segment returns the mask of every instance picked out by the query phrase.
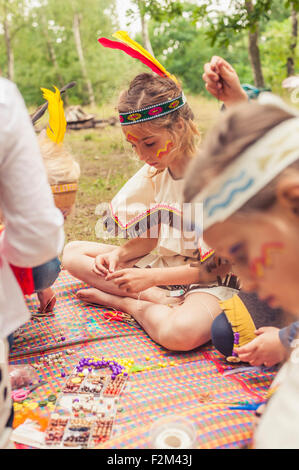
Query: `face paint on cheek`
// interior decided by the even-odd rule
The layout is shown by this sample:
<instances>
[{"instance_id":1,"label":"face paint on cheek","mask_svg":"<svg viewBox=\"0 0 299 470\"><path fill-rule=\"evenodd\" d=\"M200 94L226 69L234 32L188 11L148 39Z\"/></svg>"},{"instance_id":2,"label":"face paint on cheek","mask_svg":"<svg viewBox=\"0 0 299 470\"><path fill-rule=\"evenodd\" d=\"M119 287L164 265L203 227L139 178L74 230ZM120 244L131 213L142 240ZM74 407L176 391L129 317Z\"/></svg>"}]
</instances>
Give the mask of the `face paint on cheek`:
<instances>
[{"instance_id":1,"label":"face paint on cheek","mask_svg":"<svg viewBox=\"0 0 299 470\"><path fill-rule=\"evenodd\" d=\"M229 248L229 252L230 254L234 254L238 252L241 248L243 248L244 243L235 243L237 244L233 245Z\"/></svg>"},{"instance_id":2,"label":"face paint on cheek","mask_svg":"<svg viewBox=\"0 0 299 470\"><path fill-rule=\"evenodd\" d=\"M134 135L128 132L126 135L126 137L128 141L129 142L133 144L136 144L138 142L138 138Z\"/></svg>"},{"instance_id":3,"label":"face paint on cheek","mask_svg":"<svg viewBox=\"0 0 299 470\"><path fill-rule=\"evenodd\" d=\"M167 140L165 144L164 148L158 150L156 156L161 159L164 156L168 154L173 146L173 143L171 141Z\"/></svg>"},{"instance_id":4,"label":"face paint on cheek","mask_svg":"<svg viewBox=\"0 0 299 470\"><path fill-rule=\"evenodd\" d=\"M261 250L261 256L253 260L250 266L250 270L254 277L262 277L264 274L264 268L268 267L273 266L271 256L271 252L275 251L279 251L283 250L284 246L283 243L277 242L274 242L270 243L266 243L262 245Z\"/></svg>"}]
</instances>

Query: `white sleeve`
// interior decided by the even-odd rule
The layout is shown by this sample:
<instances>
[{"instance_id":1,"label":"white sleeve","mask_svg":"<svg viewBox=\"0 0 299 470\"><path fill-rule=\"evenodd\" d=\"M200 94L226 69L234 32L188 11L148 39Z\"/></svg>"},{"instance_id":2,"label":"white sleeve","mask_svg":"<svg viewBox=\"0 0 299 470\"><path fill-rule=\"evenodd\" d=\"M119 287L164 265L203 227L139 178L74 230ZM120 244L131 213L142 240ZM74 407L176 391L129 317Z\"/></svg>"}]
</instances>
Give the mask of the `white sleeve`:
<instances>
[{"instance_id":1,"label":"white sleeve","mask_svg":"<svg viewBox=\"0 0 299 470\"><path fill-rule=\"evenodd\" d=\"M59 254L63 248L64 238L63 225L64 221L61 213L55 206L36 138L25 104L15 85L7 80L0 78L0 204L4 217L6 229L1 239L1 251L9 262L17 266L32 267L45 263Z\"/></svg>"},{"instance_id":2,"label":"white sleeve","mask_svg":"<svg viewBox=\"0 0 299 470\"><path fill-rule=\"evenodd\" d=\"M262 416L259 425L256 430L254 437L254 449L299 449L299 409L298 405L299 389L299 351L298 348L291 354L290 358L277 375L276 385L279 384L279 388L270 399L265 411Z\"/></svg>"}]
</instances>

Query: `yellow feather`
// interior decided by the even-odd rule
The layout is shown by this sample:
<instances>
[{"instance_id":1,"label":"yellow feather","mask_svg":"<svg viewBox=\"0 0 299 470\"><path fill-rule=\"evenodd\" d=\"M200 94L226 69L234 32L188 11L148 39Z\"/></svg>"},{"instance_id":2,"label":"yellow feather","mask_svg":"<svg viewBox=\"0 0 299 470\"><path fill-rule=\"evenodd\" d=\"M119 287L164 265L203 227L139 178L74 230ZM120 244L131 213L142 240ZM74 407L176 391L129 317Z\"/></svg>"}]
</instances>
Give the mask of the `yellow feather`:
<instances>
[{"instance_id":1,"label":"yellow feather","mask_svg":"<svg viewBox=\"0 0 299 470\"><path fill-rule=\"evenodd\" d=\"M128 45L143 55L153 63L167 76L177 83L178 83L176 78L175 76L170 74L150 53L135 41L131 39L126 31L116 31L112 36L118 39L122 42Z\"/></svg>"},{"instance_id":2,"label":"yellow feather","mask_svg":"<svg viewBox=\"0 0 299 470\"><path fill-rule=\"evenodd\" d=\"M226 316L228 321L231 325L234 333L239 333L239 343L238 347L243 346L255 338L257 336L253 333L256 329L253 321L251 316L246 307L238 295L234 295L233 297L225 301L220 301L220 304Z\"/></svg>"},{"instance_id":3,"label":"yellow feather","mask_svg":"<svg viewBox=\"0 0 299 470\"><path fill-rule=\"evenodd\" d=\"M58 144L63 141L66 129L66 121L64 112L63 103L59 90L54 86L55 92L45 88L40 88L43 92L43 96L48 102L49 119L49 123L47 129L47 134L50 139L54 142Z\"/></svg>"}]
</instances>

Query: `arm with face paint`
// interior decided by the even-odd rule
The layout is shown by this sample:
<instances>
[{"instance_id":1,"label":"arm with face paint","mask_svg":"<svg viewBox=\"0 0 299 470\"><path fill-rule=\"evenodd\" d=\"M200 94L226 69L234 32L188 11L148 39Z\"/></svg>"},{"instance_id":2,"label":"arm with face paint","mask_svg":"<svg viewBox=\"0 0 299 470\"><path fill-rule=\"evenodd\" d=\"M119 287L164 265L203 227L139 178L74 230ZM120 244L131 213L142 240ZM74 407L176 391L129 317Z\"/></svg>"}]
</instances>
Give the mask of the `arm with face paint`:
<instances>
[{"instance_id":1,"label":"arm with face paint","mask_svg":"<svg viewBox=\"0 0 299 470\"><path fill-rule=\"evenodd\" d=\"M295 321L297 322L294 322L290 325L286 327L281 329L279 332L279 337L281 342L288 351L292 348L292 342L298 337L299 331L299 321Z\"/></svg>"}]
</instances>

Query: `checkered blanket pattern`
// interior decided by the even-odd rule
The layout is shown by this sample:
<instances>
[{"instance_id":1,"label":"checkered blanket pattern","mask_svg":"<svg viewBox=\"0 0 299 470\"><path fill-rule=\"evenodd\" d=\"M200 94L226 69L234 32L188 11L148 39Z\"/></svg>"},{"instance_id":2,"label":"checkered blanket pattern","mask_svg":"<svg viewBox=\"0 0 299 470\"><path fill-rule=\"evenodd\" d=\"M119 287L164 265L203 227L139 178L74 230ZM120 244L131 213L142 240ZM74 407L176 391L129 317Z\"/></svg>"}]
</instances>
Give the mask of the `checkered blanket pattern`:
<instances>
[{"instance_id":1,"label":"checkered blanket pattern","mask_svg":"<svg viewBox=\"0 0 299 470\"><path fill-rule=\"evenodd\" d=\"M64 353L65 365L56 364L46 365L36 371L39 378L48 382L32 393L31 398L37 401L43 400L50 394L58 394L65 381L61 373L69 374L82 356L89 356L123 358L132 358L140 370L130 374L129 386L121 398L122 411L117 414L112 438L102 445L106 448L146 448L151 446L149 434L151 425L159 418L173 414L188 417L197 427L196 448L239 448L249 443L252 433L253 411L230 410L231 403L241 401L258 402L263 400L273 377L271 373L251 371L234 375L222 376L228 365L213 347L209 344L190 352L178 353L170 352L153 342L137 324L131 325L114 321L108 321L104 318L105 308L85 305L75 297L75 292L84 285L73 278L63 270L54 287L57 295L57 301L54 317L45 318L39 321L33 320L23 327L22 339L17 340L11 352L10 360L12 364L36 363L41 357L60 351ZM38 309L37 301L33 295L28 300L28 305L32 313Z\"/></svg>"}]
</instances>

